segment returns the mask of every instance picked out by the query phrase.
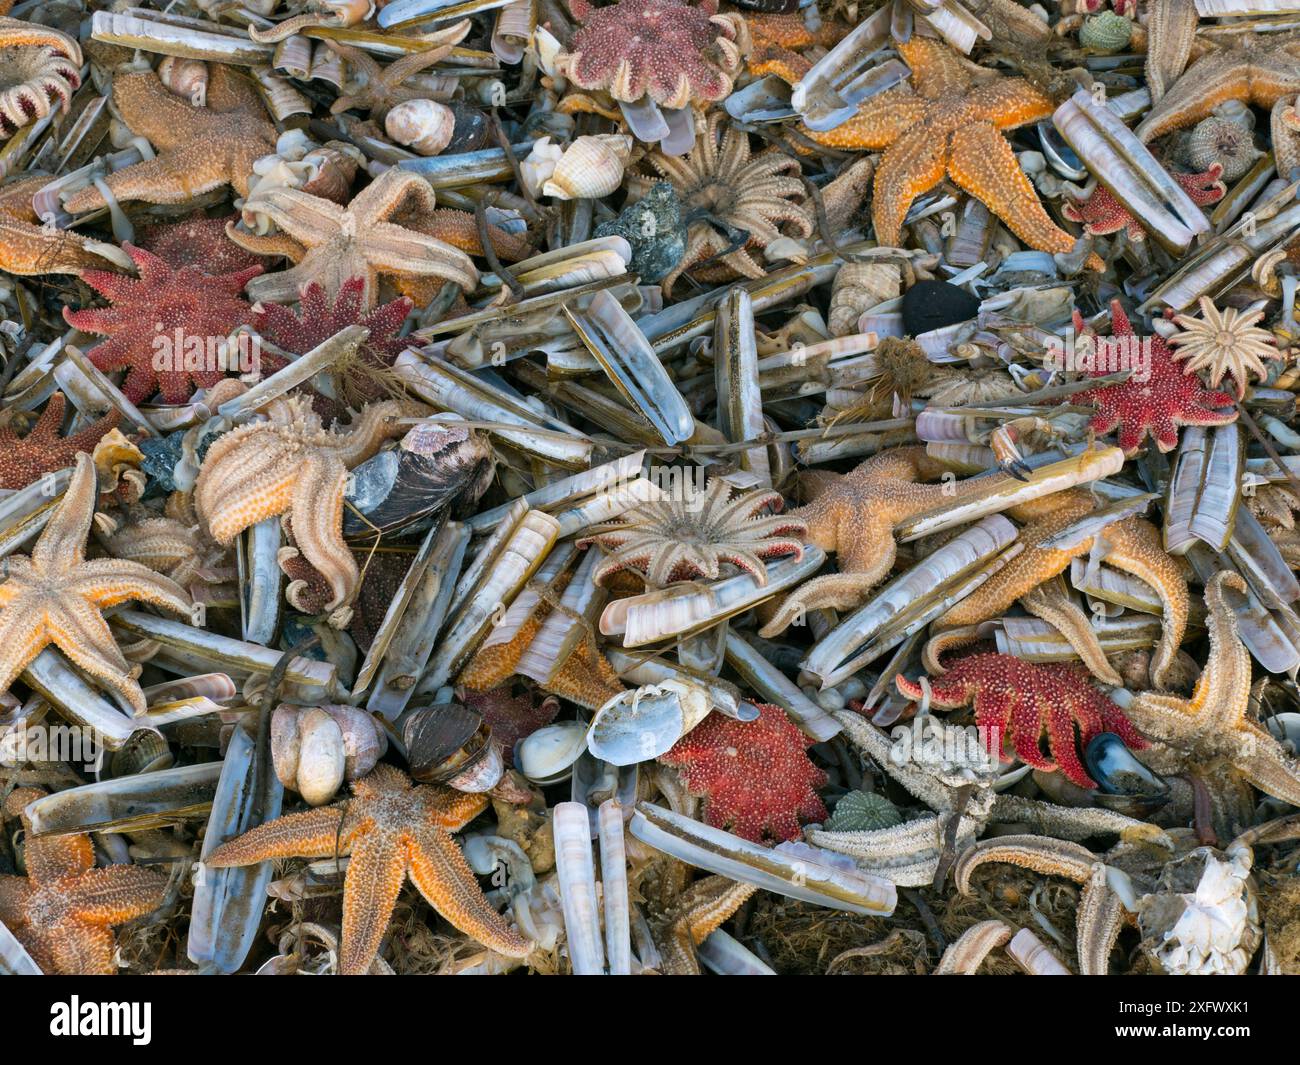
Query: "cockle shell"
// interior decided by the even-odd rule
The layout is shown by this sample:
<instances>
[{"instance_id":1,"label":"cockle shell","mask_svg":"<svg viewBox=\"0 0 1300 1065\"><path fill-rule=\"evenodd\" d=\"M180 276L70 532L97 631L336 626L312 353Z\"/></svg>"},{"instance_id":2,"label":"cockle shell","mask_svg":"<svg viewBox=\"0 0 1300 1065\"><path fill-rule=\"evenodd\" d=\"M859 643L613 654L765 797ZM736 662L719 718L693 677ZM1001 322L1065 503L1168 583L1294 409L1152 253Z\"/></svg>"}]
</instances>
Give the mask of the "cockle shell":
<instances>
[{"instance_id":1,"label":"cockle shell","mask_svg":"<svg viewBox=\"0 0 1300 1065\"><path fill-rule=\"evenodd\" d=\"M368 774L387 749L387 739L368 714L356 707L332 704L310 707L282 704L275 709L271 724L272 761L278 778L285 787L298 792L312 806L331 801L344 780L355 780Z\"/></svg>"},{"instance_id":2,"label":"cockle shell","mask_svg":"<svg viewBox=\"0 0 1300 1065\"><path fill-rule=\"evenodd\" d=\"M626 165L631 153L632 138L626 135L606 134L579 137L565 150L541 190L543 195L562 200L602 197L611 194L621 186Z\"/></svg>"},{"instance_id":3,"label":"cockle shell","mask_svg":"<svg viewBox=\"0 0 1300 1065\"><path fill-rule=\"evenodd\" d=\"M902 291L901 270L897 264L886 262L846 262L836 275L832 290L828 321L832 334L837 337L849 335L858 331L858 320L863 313L878 304L900 296Z\"/></svg>"},{"instance_id":4,"label":"cockle shell","mask_svg":"<svg viewBox=\"0 0 1300 1065\"><path fill-rule=\"evenodd\" d=\"M436 101L424 99L416 99L403 102L391 109L385 119L385 130L391 139L423 156L434 156L443 151L451 141L455 125L455 116L450 107Z\"/></svg>"},{"instance_id":5,"label":"cockle shell","mask_svg":"<svg viewBox=\"0 0 1300 1065\"><path fill-rule=\"evenodd\" d=\"M582 722L568 721L543 727L516 744L514 752L515 765L530 781L540 784L550 784L564 779L572 773L573 765L587 748L587 728Z\"/></svg>"},{"instance_id":6,"label":"cockle shell","mask_svg":"<svg viewBox=\"0 0 1300 1065\"><path fill-rule=\"evenodd\" d=\"M188 100L192 106L201 107L206 106L206 93L209 77L207 64L201 60L180 58L176 56L166 56L158 66L157 73L160 81L172 93Z\"/></svg>"}]
</instances>

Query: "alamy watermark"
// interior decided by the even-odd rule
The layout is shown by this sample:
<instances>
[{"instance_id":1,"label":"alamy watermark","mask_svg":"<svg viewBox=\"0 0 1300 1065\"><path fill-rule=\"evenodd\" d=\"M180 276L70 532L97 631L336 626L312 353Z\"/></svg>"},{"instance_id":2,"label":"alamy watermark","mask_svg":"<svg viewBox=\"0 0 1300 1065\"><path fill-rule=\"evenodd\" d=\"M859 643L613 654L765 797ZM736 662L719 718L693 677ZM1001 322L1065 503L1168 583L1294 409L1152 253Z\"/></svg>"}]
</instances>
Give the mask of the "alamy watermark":
<instances>
[{"instance_id":1,"label":"alamy watermark","mask_svg":"<svg viewBox=\"0 0 1300 1065\"><path fill-rule=\"evenodd\" d=\"M1068 329L1063 336L1052 336L1046 342L1044 365L1050 371L1082 372L1098 376L1129 370L1133 371L1130 379L1139 383L1147 382L1151 376L1153 337L1132 335L1110 336L1097 336Z\"/></svg>"},{"instance_id":2,"label":"alamy watermark","mask_svg":"<svg viewBox=\"0 0 1300 1065\"><path fill-rule=\"evenodd\" d=\"M28 764L64 763L81 766L85 772L98 772L102 766L106 747L97 729L77 725L41 723L12 729L0 736L0 767L15 768Z\"/></svg>"},{"instance_id":3,"label":"alamy watermark","mask_svg":"<svg viewBox=\"0 0 1300 1065\"><path fill-rule=\"evenodd\" d=\"M157 372L210 372L233 373L252 378L261 376L261 338L255 333L240 332L230 336L208 336L189 333L179 327L167 332L162 323L156 323L152 347L152 368Z\"/></svg>"}]
</instances>

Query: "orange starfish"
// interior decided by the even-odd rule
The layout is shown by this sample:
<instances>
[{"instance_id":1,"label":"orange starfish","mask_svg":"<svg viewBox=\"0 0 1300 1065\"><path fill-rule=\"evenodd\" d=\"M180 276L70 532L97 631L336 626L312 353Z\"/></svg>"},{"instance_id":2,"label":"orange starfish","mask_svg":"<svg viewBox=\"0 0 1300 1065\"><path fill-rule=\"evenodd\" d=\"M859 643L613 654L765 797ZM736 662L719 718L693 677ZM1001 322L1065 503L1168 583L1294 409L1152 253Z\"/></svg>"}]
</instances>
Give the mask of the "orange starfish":
<instances>
[{"instance_id":1,"label":"orange starfish","mask_svg":"<svg viewBox=\"0 0 1300 1065\"><path fill-rule=\"evenodd\" d=\"M129 266L129 260L115 245L99 242L70 231L40 225L32 204L33 196L53 179L37 175L19 180L0 189L0 270L16 275L79 274L88 269L102 270Z\"/></svg>"},{"instance_id":2,"label":"orange starfish","mask_svg":"<svg viewBox=\"0 0 1300 1065\"><path fill-rule=\"evenodd\" d=\"M896 245L911 202L947 177L984 204L1030 247L1056 253L1069 253L1077 239L1056 226L1045 211L1002 132L1048 117L1056 106L1050 98L1022 78L978 78L954 50L934 40L915 36L910 41L894 45L912 71L912 86L900 85L863 102L854 118L832 130L820 133L801 127L801 132L817 143L837 148L885 150L874 181L873 221L877 239L882 245ZM1088 266L1101 270L1101 259L1090 255Z\"/></svg>"},{"instance_id":3,"label":"orange starfish","mask_svg":"<svg viewBox=\"0 0 1300 1065\"><path fill-rule=\"evenodd\" d=\"M935 631L975 625L1004 613L1018 599L1033 614L1061 629L1090 670L1101 680L1118 687L1123 681L1106 660L1095 633L1081 609L1068 600L1061 604L1033 594L1039 586L1064 571L1073 559L1092 552L1096 536L1089 536L1063 549L1040 546L1046 540L1093 510L1093 499L1087 491L1064 491L1009 509L1008 515L1025 523L1018 538L1024 550L935 622ZM1151 671L1154 682L1163 687L1186 630L1189 606L1187 583L1177 563L1163 550L1159 531L1146 520L1132 515L1110 525L1098 534L1106 547L1105 562L1134 575L1158 591L1164 608L1164 626ZM932 661L943 650L962 640L940 639L926 651Z\"/></svg>"},{"instance_id":4,"label":"orange starfish","mask_svg":"<svg viewBox=\"0 0 1300 1065\"><path fill-rule=\"evenodd\" d=\"M168 881L152 871L124 864L96 870L93 846L87 834L33 837L31 823L22 810L45 793L39 789L21 788L10 793L3 807L9 817L21 817L27 836L24 852L28 877L0 876L0 918L45 973L61 975L113 975L116 971L114 926L152 912L163 903Z\"/></svg>"},{"instance_id":5,"label":"orange starfish","mask_svg":"<svg viewBox=\"0 0 1300 1065\"><path fill-rule=\"evenodd\" d=\"M350 853L344 885L343 924L339 971L343 974L364 974L377 954L406 874L433 908L459 930L506 957L525 958L533 946L512 929L488 903L452 835L487 807L486 795L464 793L437 785L415 785L397 768L381 763L367 776L353 784L354 798L349 802L280 817L219 846L205 863L215 868L249 865L272 859L290 857L322 858Z\"/></svg>"}]
</instances>

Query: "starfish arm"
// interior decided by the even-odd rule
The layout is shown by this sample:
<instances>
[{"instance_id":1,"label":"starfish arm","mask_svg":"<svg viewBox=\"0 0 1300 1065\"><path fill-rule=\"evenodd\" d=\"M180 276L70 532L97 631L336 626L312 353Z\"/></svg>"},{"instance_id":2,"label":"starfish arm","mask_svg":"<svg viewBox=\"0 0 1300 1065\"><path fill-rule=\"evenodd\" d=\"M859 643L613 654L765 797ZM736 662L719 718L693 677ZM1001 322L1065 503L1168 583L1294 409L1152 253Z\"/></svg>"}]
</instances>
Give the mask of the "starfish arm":
<instances>
[{"instance_id":1,"label":"starfish arm","mask_svg":"<svg viewBox=\"0 0 1300 1065\"><path fill-rule=\"evenodd\" d=\"M990 83L973 89L969 96L969 103L973 116L980 121L990 122L1000 130L1012 129L1050 116L1056 107L1049 97L1023 79L1013 78L1000 78Z\"/></svg>"},{"instance_id":2,"label":"starfish arm","mask_svg":"<svg viewBox=\"0 0 1300 1065\"><path fill-rule=\"evenodd\" d=\"M1092 674L1107 684L1122 686L1123 680L1108 661L1088 615L1075 603L1066 596L1047 592L1048 585L1043 585L1021 598L1021 603L1029 613L1052 625L1064 636Z\"/></svg>"},{"instance_id":3,"label":"starfish arm","mask_svg":"<svg viewBox=\"0 0 1300 1065\"><path fill-rule=\"evenodd\" d=\"M74 471L62 500L56 507L31 553L32 564L42 571L63 572L83 562L85 557L85 544L93 516L97 487L96 472L90 455L83 452L78 454Z\"/></svg>"},{"instance_id":4,"label":"starfish arm","mask_svg":"<svg viewBox=\"0 0 1300 1065\"><path fill-rule=\"evenodd\" d=\"M426 416L430 409L419 403L404 401L382 401L367 405L352 423L338 435L335 451L341 461L350 469L376 454L385 441L403 436L409 427L400 423L400 419Z\"/></svg>"},{"instance_id":5,"label":"starfish arm","mask_svg":"<svg viewBox=\"0 0 1300 1065\"><path fill-rule=\"evenodd\" d=\"M956 52L942 42L914 34L909 41L895 43L895 48L911 70L911 81L920 95L931 99L964 91L971 85L973 75Z\"/></svg>"},{"instance_id":6,"label":"starfish arm","mask_svg":"<svg viewBox=\"0 0 1300 1065\"><path fill-rule=\"evenodd\" d=\"M1252 102L1251 71L1253 65L1248 57L1236 49L1226 49L1203 56L1192 64L1164 94L1135 130L1139 139L1146 143L1172 130L1188 126L1211 114L1217 106L1230 100Z\"/></svg>"},{"instance_id":7,"label":"starfish arm","mask_svg":"<svg viewBox=\"0 0 1300 1065\"><path fill-rule=\"evenodd\" d=\"M973 625L1003 614L1016 602L1025 600L1044 582L1052 579L1063 572L1073 558L1086 552L1082 547L1066 551L1029 546L969 595L952 606L936 623L936 631Z\"/></svg>"},{"instance_id":8,"label":"starfish arm","mask_svg":"<svg viewBox=\"0 0 1300 1065\"><path fill-rule=\"evenodd\" d=\"M27 276L49 273L78 275L87 270L103 270L116 265L90 249L90 240L78 234L67 230L54 229L50 230L8 217L0 217L0 269L12 274Z\"/></svg>"},{"instance_id":9,"label":"starfish arm","mask_svg":"<svg viewBox=\"0 0 1300 1065\"><path fill-rule=\"evenodd\" d=\"M130 600L160 606L180 614L188 614L191 607L189 597L176 582L138 563L123 559L95 559L78 566L75 579L69 590L83 595L102 610Z\"/></svg>"},{"instance_id":10,"label":"starfish arm","mask_svg":"<svg viewBox=\"0 0 1300 1065\"><path fill-rule=\"evenodd\" d=\"M13 930L26 921L25 913L27 905L36 889L23 877L8 875L0 875L0 921Z\"/></svg>"},{"instance_id":11,"label":"starfish arm","mask_svg":"<svg viewBox=\"0 0 1300 1065\"><path fill-rule=\"evenodd\" d=\"M143 715L148 708L140 686L131 675L131 668L115 641L108 624L97 610L81 597L67 597L47 613L47 625L51 641L78 667L109 689L118 693L137 715Z\"/></svg>"},{"instance_id":12,"label":"starfish arm","mask_svg":"<svg viewBox=\"0 0 1300 1065\"><path fill-rule=\"evenodd\" d=\"M406 843L391 833L379 831L361 835L353 845L344 885L343 918L339 970L342 975L360 975L366 972L377 955L406 873Z\"/></svg>"},{"instance_id":13,"label":"starfish arm","mask_svg":"<svg viewBox=\"0 0 1300 1065\"><path fill-rule=\"evenodd\" d=\"M362 223L369 224L385 220L395 215L429 216L436 210L436 193L425 179L411 172L393 168L386 171L357 195L349 206L349 210Z\"/></svg>"},{"instance_id":14,"label":"starfish arm","mask_svg":"<svg viewBox=\"0 0 1300 1065\"><path fill-rule=\"evenodd\" d=\"M32 836L28 838L25 853L28 875L32 882L39 885L47 884L66 876L74 876L85 873L94 868L95 862L94 850L89 836L84 833L44 838Z\"/></svg>"},{"instance_id":15,"label":"starfish arm","mask_svg":"<svg viewBox=\"0 0 1300 1065\"><path fill-rule=\"evenodd\" d=\"M213 63L209 65L209 75L206 97L207 109L218 114L239 111L252 112L259 116L266 116L266 110L251 77L228 65Z\"/></svg>"},{"instance_id":16,"label":"starfish arm","mask_svg":"<svg viewBox=\"0 0 1300 1065\"><path fill-rule=\"evenodd\" d=\"M1119 897L1107 884L1105 865L1097 863L1082 890L1079 908L1076 915L1076 937L1081 975L1107 975L1108 959L1116 941L1125 915L1125 909Z\"/></svg>"},{"instance_id":17,"label":"starfish arm","mask_svg":"<svg viewBox=\"0 0 1300 1065\"><path fill-rule=\"evenodd\" d=\"M167 879L152 871L138 866L115 865L86 872L69 881L67 889L75 915L79 920L98 925L115 925L150 913L162 904L167 888Z\"/></svg>"},{"instance_id":18,"label":"starfish arm","mask_svg":"<svg viewBox=\"0 0 1300 1065\"><path fill-rule=\"evenodd\" d=\"M110 929L73 918L59 922L57 928L50 930L47 942L54 966L54 971L60 975L114 975L117 970L115 959L116 944L114 936Z\"/></svg>"},{"instance_id":19,"label":"starfish arm","mask_svg":"<svg viewBox=\"0 0 1300 1065\"><path fill-rule=\"evenodd\" d=\"M203 124L211 113L204 108L196 108L164 87L156 73L146 72L116 75L112 85L113 104L125 123L133 132L145 137L159 151L183 147L194 135L196 124Z\"/></svg>"},{"instance_id":20,"label":"starfish arm","mask_svg":"<svg viewBox=\"0 0 1300 1065\"><path fill-rule=\"evenodd\" d=\"M861 604L869 592L879 581L880 577L870 573L862 574L839 573L814 578L805 582L795 591L786 596L771 619L760 629L760 635L767 638L777 635L811 611L830 608L842 610L854 608ZM892 554L888 566L883 567L886 573L892 565Z\"/></svg>"},{"instance_id":21,"label":"starfish arm","mask_svg":"<svg viewBox=\"0 0 1300 1065\"><path fill-rule=\"evenodd\" d=\"M1013 935L1012 928L999 919L981 921L967 929L958 940L949 945L932 975L974 975L990 952L1007 943Z\"/></svg>"},{"instance_id":22,"label":"starfish arm","mask_svg":"<svg viewBox=\"0 0 1300 1065\"><path fill-rule=\"evenodd\" d=\"M309 248L324 244L335 238L343 228L348 217L348 210L329 200L296 189L275 188L254 197L249 205L264 213L284 232L295 240Z\"/></svg>"},{"instance_id":23,"label":"starfish arm","mask_svg":"<svg viewBox=\"0 0 1300 1065\"><path fill-rule=\"evenodd\" d=\"M1245 730L1237 751L1232 759L1233 767L1253 785L1265 794L1294 806L1300 805L1300 761L1288 754L1273 736L1258 727L1251 725Z\"/></svg>"},{"instance_id":24,"label":"starfish arm","mask_svg":"<svg viewBox=\"0 0 1300 1065\"><path fill-rule=\"evenodd\" d=\"M1006 224L1013 233L1031 247L1044 251L1067 253L1074 248L1075 239L1055 225L1042 206L1028 177L1021 168L1009 143L991 123L977 122L960 128L953 133L948 171L955 183L983 203Z\"/></svg>"},{"instance_id":25,"label":"starfish arm","mask_svg":"<svg viewBox=\"0 0 1300 1065\"><path fill-rule=\"evenodd\" d=\"M883 245L897 245L903 221L915 197L937 185L944 177L948 146L946 137L937 135L923 125L900 136L885 153L881 160L874 180L872 217L877 239Z\"/></svg>"},{"instance_id":26,"label":"starfish arm","mask_svg":"<svg viewBox=\"0 0 1300 1065\"><path fill-rule=\"evenodd\" d=\"M478 272L471 259L463 252L433 237L387 222L376 222L368 226L364 241L365 257L370 264L384 273L394 273L438 276L454 282L466 291L472 291L478 283Z\"/></svg>"},{"instance_id":27,"label":"starfish arm","mask_svg":"<svg viewBox=\"0 0 1300 1065\"><path fill-rule=\"evenodd\" d=\"M420 893L438 913L459 930L494 951L507 957L524 958L532 951L532 944L510 928L500 914L489 905L459 847L448 833L438 830L426 829L413 837L410 846L410 876Z\"/></svg>"},{"instance_id":28,"label":"starfish arm","mask_svg":"<svg viewBox=\"0 0 1300 1065\"><path fill-rule=\"evenodd\" d=\"M200 158L190 153L165 153L107 175L104 181L114 198L122 202L135 201L157 204L185 203L200 195L225 186L228 182L226 168L219 159L209 156ZM106 204L102 193L92 184L68 198L66 205L70 213L78 214L103 208Z\"/></svg>"},{"instance_id":29,"label":"starfish arm","mask_svg":"<svg viewBox=\"0 0 1300 1065\"><path fill-rule=\"evenodd\" d=\"M348 854L351 841L343 823L344 811L343 806L335 805L286 815L256 827L216 848L205 861L206 865L216 868L243 866L274 859L293 857L322 858Z\"/></svg>"},{"instance_id":30,"label":"starfish arm","mask_svg":"<svg viewBox=\"0 0 1300 1065\"><path fill-rule=\"evenodd\" d=\"M1159 103L1168 89L1183 72L1188 62L1198 26L1198 17L1194 5L1184 3L1179 0L1151 0L1147 7L1148 23L1148 42L1145 72L1153 103Z\"/></svg>"},{"instance_id":31,"label":"starfish arm","mask_svg":"<svg viewBox=\"0 0 1300 1065\"><path fill-rule=\"evenodd\" d=\"M1107 528L1102 534L1109 547L1106 557L1108 563L1137 577L1157 591L1162 602L1164 623L1152 663L1152 678L1157 687L1163 687L1185 635L1190 605L1187 583L1177 563L1163 549L1159 532L1148 522L1135 518L1121 521Z\"/></svg>"},{"instance_id":32,"label":"starfish arm","mask_svg":"<svg viewBox=\"0 0 1300 1065\"><path fill-rule=\"evenodd\" d=\"M1090 720L1084 704L1069 705L1052 705L1045 708L1045 714L1051 755L1057 769L1070 780L1082 787L1093 790L1097 784L1089 775L1080 759L1075 739L1075 729L1077 723L1083 743L1100 732L1100 719L1093 713Z\"/></svg>"},{"instance_id":33,"label":"starfish arm","mask_svg":"<svg viewBox=\"0 0 1300 1065\"><path fill-rule=\"evenodd\" d=\"M1145 739L1173 745L1191 720L1195 720L1188 710L1188 701L1176 696L1150 692L1145 692L1133 699L1127 709L1127 715Z\"/></svg>"},{"instance_id":34,"label":"starfish arm","mask_svg":"<svg viewBox=\"0 0 1300 1065\"><path fill-rule=\"evenodd\" d=\"M488 800L484 794L463 792L450 788L428 785L435 793L429 805L432 825L450 832L456 832L463 828L487 808Z\"/></svg>"},{"instance_id":35,"label":"starfish arm","mask_svg":"<svg viewBox=\"0 0 1300 1065\"><path fill-rule=\"evenodd\" d=\"M293 488L292 515L293 536L304 556L328 582L332 593L325 610L333 610L351 597L359 579L359 571L342 535L343 504L348 475L346 468L337 457L313 455L306 460Z\"/></svg>"},{"instance_id":36,"label":"starfish arm","mask_svg":"<svg viewBox=\"0 0 1300 1065\"><path fill-rule=\"evenodd\" d=\"M886 148L924 119L929 107L929 103L905 86L897 86L862 103L856 115L835 129L821 133L800 126L800 132L816 143L835 148L848 148L858 150L875 150Z\"/></svg>"},{"instance_id":37,"label":"starfish arm","mask_svg":"<svg viewBox=\"0 0 1300 1065\"><path fill-rule=\"evenodd\" d=\"M1174 845L1169 836L1157 826L1104 808L1065 807L1039 800L1027 799L1009 792L1003 792L996 796L990 818L992 822L1005 824L1026 823L1034 832L1064 840L1079 842L1098 835L1117 834L1122 840L1148 842L1170 848Z\"/></svg>"},{"instance_id":38,"label":"starfish arm","mask_svg":"<svg viewBox=\"0 0 1300 1065\"><path fill-rule=\"evenodd\" d=\"M1192 694L1188 709L1197 718L1207 714L1229 728L1242 722L1247 711L1252 670L1250 653L1240 639L1235 613L1226 596L1225 588L1230 588L1243 596L1247 590L1244 579L1234 571L1223 571L1216 575L1206 587L1205 601L1208 609L1207 626L1210 638L1210 653Z\"/></svg>"},{"instance_id":39,"label":"starfish arm","mask_svg":"<svg viewBox=\"0 0 1300 1065\"><path fill-rule=\"evenodd\" d=\"M288 453L276 447L274 439L259 447L263 433L236 436L241 430L220 437L205 458L196 486L196 502L199 513L207 523L210 534L219 544L229 545L240 531L260 521L286 513L291 508L293 486L300 454L294 450Z\"/></svg>"}]
</instances>

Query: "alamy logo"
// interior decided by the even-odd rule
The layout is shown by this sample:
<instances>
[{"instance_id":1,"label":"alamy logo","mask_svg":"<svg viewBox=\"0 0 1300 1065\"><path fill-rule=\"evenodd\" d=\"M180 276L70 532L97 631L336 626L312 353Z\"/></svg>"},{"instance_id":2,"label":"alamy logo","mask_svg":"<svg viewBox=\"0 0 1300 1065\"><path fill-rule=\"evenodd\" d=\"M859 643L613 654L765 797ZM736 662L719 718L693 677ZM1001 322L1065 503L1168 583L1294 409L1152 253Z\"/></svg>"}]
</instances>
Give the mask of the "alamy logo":
<instances>
[{"instance_id":1,"label":"alamy logo","mask_svg":"<svg viewBox=\"0 0 1300 1065\"><path fill-rule=\"evenodd\" d=\"M1110 336L1095 336L1067 330L1064 336L1048 338L1044 360L1045 369L1056 371L1080 372L1099 376L1129 370L1133 371L1131 379L1141 384L1148 381L1151 375L1153 337L1132 335Z\"/></svg>"},{"instance_id":2,"label":"alamy logo","mask_svg":"<svg viewBox=\"0 0 1300 1065\"><path fill-rule=\"evenodd\" d=\"M119 1002L82 1002L76 994L67 1002L56 1002L51 1005L50 1034L56 1036L93 1037L97 1036L130 1037L134 1045L143 1046L151 1043L151 1003Z\"/></svg>"},{"instance_id":3,"label":"alamy logo","mask_svg":"<svg viewBox=\"0 0 1300 1065\"><path fill-rule=\"evenodd\" d=\"M38 764L53 762L64 762L81 765L87 772L97 772L102 766L105 747L96 729L73 725L42 725L14 728L0 736L0 767L13 768L29 763Z\"/></svg>"},{"instance_id":4,"label":"alamy logo","mask_svg":"<svg viewBox=\"0 0 1300 1065\"><path fill-rule=\"evenodd\" d=\"M157 372L232 372L244 376L260 375L261 339L257 334L241 333L234 336L207 336L189 333L178 327L167 333L162 323L156 323L152 347L152 367Z\"/></svg>"}]
</instances>

